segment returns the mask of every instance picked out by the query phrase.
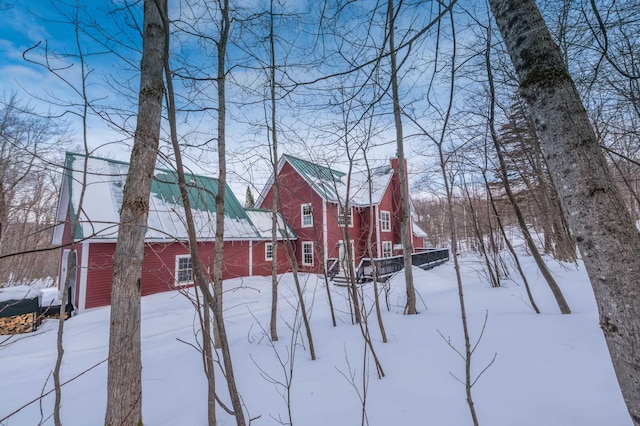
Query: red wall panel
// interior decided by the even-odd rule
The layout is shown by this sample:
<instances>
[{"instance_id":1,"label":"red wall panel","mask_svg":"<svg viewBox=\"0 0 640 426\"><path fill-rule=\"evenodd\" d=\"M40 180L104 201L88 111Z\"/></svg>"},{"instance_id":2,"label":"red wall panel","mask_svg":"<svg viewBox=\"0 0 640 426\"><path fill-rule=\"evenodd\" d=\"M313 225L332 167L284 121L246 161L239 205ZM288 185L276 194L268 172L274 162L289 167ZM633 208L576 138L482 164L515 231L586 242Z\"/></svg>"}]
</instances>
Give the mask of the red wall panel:
<instances>
[{"instance_id":1,"label":"red wall panel","mask_svg":"<svg viewBox=\"0 0 640 426\"><path fill-rule=\"evenodd\" d=\"M170 243L146 243L141 280L141 292L142 296L178 289L175 283L175 260L177 255L189 255L188 245L180 242ZM115 251L115 243L90 243L87 277L87 293L86 308L91 308L109 305L111 294L113 263L113 255ZM249 276L249 241L226 241L224 251L224 260L223 279ZM271 262L264 259L264 245L258 242L258 247L254 248L253 275L271 275ZM200 259L204 265L208 274L212 275L213 267L213 253L214 243L206 242L198 245ZM280 248L281 257L279 273L287 272L288 264L284 255L284 249Z\"/></svg>"}]
</instances>

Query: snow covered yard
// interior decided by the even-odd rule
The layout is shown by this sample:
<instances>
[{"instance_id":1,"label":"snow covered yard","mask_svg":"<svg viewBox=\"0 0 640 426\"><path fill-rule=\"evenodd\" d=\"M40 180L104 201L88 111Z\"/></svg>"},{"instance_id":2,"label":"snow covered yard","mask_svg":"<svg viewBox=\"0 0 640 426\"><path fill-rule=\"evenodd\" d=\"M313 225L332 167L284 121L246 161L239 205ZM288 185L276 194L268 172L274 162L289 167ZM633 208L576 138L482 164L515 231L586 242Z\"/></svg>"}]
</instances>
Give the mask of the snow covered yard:
<instances>
[{"instance_id":1,"label":"snow covered yard","mask_svg":"<svg viewBox=\"0 0 640 426\"><path fill-rule=\"evenodd\" d=\"M283 384L291 378L291 413L294 425L361 425L362 401L366 394L366 414L369 425L471 425L463 385L452 376L464 379L464 362L440 335L462 350L464 346L453 266L451 262L429 271L414 269L420 315L402 316L404 301L404 276L398 275L391 280L390 312L383 306L383 316L389 342L383 345L374 312L369 316L369 329L386 377L378 380L372 360L363 368L364 343L359 328L351 324L345 288L331 287L338 325L333 328L323 279L303 274L317 359L311 362L304 330L295 319L296 300L291 274L281 279L279 341L272 345L268 338L270 295L270 278L256 277L225 282L225 313L238 385L253 425L276 425L289 420ZM524 287L508 280L501 288L491 288L480 277L481 262L474 255L461 259L471 336L477 340L487 316L485 332L472 360L474 375L483 370L495 356L495 360L472 389L481 426L568 426L631 426L599 325L595 303L584 269L549 263L574 313L561 316L550 293L530 258L523 259L541 315L536 315L528 305ZM178 292L143 297L143 419L146 425L206 425L206 386L200 354L189 343L195 343L199 326L190 301ZM62 418L65 425L102 425L106 399L106 362L108 340L109 308L100 308L69 319L65 324L63 381L79 376L63 387ZM52 387L52 379L46 380L55 363L57 322L48 319L35 334L15 336L0 346L0 419ZM53 399L52 393L1 423L5 425L35 425L52 413ZM235 421L219 409L219 424L232 425ZM227 391L221 373L216 376L223 400ZM372 285L363 286L369 297ZM44 424L54 424L50 417Z\"/></svg>"}]
</instances>

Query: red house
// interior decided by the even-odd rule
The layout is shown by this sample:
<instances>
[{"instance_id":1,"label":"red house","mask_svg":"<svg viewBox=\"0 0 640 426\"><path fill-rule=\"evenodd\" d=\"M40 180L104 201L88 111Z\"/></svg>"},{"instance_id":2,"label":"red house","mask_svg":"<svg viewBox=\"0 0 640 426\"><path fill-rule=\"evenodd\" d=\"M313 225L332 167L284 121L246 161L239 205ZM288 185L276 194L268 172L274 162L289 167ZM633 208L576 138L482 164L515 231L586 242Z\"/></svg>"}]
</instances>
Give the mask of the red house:
<instances>
[{"instance_id":1,"label":"red house","mask_svg":"<svg viewBox=\"0 0 640 426\"><path fill-rule=\"evenodd\" d=\"M110 301L113 259L118 232L119 213L122 202L122 193L129 165L123 162L77 154L67 153L66 162L57 209L53 243L63 247L60 262L60 277L63 282L68 266L72 270L70 278L71 300L77 311L108 305ZM142 296L193 285L192 262L188 247L183 208L175 171L156 169L151 190L142 277ZM225 192L224 279L256 275L269 275L271 271L271 212L257 209L245 210L228 187ZM189 194L199 241L199 255L205 265L212 265L215 234L215 199L218 189L218 179L188 174ZM291 239L295 241L295 234L290 228L285 232L285 223L280 219L279 245L285 244L283 237L287 231ZM283 259L279 264L279 274L288 271L288 263Z\"/></svg>"},{"instance_id":2,"label":"red house","mask_svg":"<svg viewBox=\"0 0 640 426\"><path fill-rule=\"evenodd\" d=\"M284 155L279 162L277 170L277 179L281 202L280 211L286 221L297 235L295 255L302 271L322 273L329 259L339 259L344 267L346 258L345 241L351 241L355 266L365 257L390 257L402 253L400 226L402 214L400 183L397 158L391 159L389 164L368 170L362 170L348 174L338 170L288 155ZM275 181L272 175L256 203L264 209L271 209ZM412 250L424 248L425 233L411 220Z\"/></svg>"}]
</instances>

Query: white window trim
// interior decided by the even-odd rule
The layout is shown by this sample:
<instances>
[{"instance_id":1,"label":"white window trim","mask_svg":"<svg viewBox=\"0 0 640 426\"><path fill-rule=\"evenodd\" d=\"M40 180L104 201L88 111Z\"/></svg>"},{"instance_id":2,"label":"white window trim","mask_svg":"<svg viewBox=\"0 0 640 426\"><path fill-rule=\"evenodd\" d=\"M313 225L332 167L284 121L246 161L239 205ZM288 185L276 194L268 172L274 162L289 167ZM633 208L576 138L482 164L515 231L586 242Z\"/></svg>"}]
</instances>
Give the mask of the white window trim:
<instances>
[{"instance_id":1,"label":"white window trim","mask_svg":"<svg viewBox=\"0 0 640 426\"><path fill-rule=\"evenodd\" d=\"M193 270L193 262L191 262L192 266L191 270L191 274L192 280L188 281L182 281L184 282L179 281L179 261L182 259L191 259L191 255L176 255L175 260L175 284L177 287L182 286L190 285L194 283L193 278L194 271Z\"/></svg>"},{"instance_id":2,"label":"white window trim","mask_svg":"<svg viewBox=\"0 0 640 426\"><path fill-rule=\"evenodd\" d=\"M273 259L273 244L272 242L268 242L266 243L265 244L265 261L272 261ZM271 256L268 255L269 251L271 251ZM271 247L271 250L269 250L269 247Z\"/></svg>"},{"instance_id":3,"label":"white window trim","mask_svg":"<svg viewBox=\"0 0 640 426\"><path fill-rule=\"evenodd\" d=\"M306 266L313 266L314 264L314 243L312 242L302 242L302 264ZM305 249L305 247L309 247L311 248L310 252L311 256L311 263L306 262Z\"/></svg>"},{"instance_id":4,"label":"white window trim","mask_svg":"<svg viewBox=\"0 0 640 426\"><path fill-rule=\"evenodd\" d=\"M385 258L392 257L393 253L393 245L391 241L382 241L382 250L381 254L382 258ZM388 247L388 256L385 256L385 247Z\"/></svg>"},{"instance_id":5,"label":"white window trim","mask_svg":"<svg viewBox=\"0 0 640 426\"><path fill-rule=\"evenodd\" d=\"M380 214L380 226L381 232L391 232L391 215L389 211L382 211L381 209ZM388 218L388 220L384 221L383 216L386 214ZM387 226L386 230L385 228L385 222Z\"/></svg>"},{"instance_id":6,"label":"white window trim","mask_svg":"<svg viewBox=\"0 0 640 426\"><path fill-rule=\"evenodd\" d=\"M312 208L311 203L304 203L306 204L301 204L300 208L301 214L301 227L305 228L308 227L312 227L313 225L313 212ZM308 207L310 212L308 215L305 215L304 212L305 207ZM305 224L305 217L309 217L310 218L310 222L309 224Z\"/></svg>"},{"instance_id":7,"label":"white window trim","mask_svg":"<svg viewBox=\"0 0 640 426\"><path fill-rule=\"evenodd\" d=\"M339 204L338 206L338 224L340 227L344 227L344 216L343 212L340 211L343 210ZM348 221L348 227L351 228L353 227L353 207L349 207L349 214L347 215Z\"/></svg>"}]
</instances>

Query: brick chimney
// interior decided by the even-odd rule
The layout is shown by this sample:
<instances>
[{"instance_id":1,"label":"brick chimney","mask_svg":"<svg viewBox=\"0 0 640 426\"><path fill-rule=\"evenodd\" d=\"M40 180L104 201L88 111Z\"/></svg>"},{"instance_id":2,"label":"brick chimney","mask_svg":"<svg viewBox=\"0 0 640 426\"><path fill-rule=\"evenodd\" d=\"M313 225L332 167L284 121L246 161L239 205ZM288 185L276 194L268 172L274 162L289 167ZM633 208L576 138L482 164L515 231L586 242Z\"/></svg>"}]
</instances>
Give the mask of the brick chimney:
<instances>
[{"instance_id":1,"label":"brick chimney","mask_svg":"<svg viewBox=\"0 0 640 426\"><path fill-rule=\"evenodd\" d=\"M396 156L390 159L390 167L393 169L394 173L391 180L392 194L392 219L395 223L393 234L394 244L401 244L401 229L400 225L402 214L401 192L400 187L399 160ZM407 162L405 157L404 163L405 175L408 176L407 171Z\"/></svg>"}]
</instances>

